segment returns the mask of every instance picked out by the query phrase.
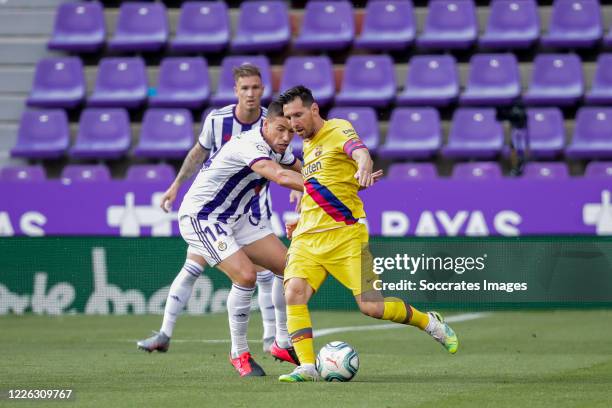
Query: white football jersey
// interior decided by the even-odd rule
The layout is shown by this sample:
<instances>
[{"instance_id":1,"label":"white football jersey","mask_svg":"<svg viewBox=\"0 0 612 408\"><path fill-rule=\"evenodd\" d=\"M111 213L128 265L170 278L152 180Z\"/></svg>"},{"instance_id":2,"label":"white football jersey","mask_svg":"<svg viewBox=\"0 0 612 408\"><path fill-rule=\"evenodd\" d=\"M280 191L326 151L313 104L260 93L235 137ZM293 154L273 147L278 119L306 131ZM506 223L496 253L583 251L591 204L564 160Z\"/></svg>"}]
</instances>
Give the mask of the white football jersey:
<instances>
[{"instance_id":1,"label":"white football jersey","mask_svg":"<svg viewBox=\"0 0 612 408\"><path fill-rule=\"evenodd\" d=\"M251 165L260 160L272 160L285 165L291 165L297 161L289 148L283 155L276 154L264 140L261 128L256 128L233 137L208 159L200 171L183 200L179 212L179 217L186 215L200 219L219 221L225 223L236 221L242 214L247 214L257 220L261 219L262 213L266 209L261 208L261 195L267 191L268 180L251 170Z\"/></svg>"},{"instance_id":2,"label":"white football jersey","mask_svg":"<svg viewBox=\"0 0 612 408\"><path fill-rule=\"evenodd\" d=\"M228 142L232 137L239 134L261 126L268 110L262 106L260 117L254 122L249 124L241 123L235 115L236 104L232 104L221 108L217 109L210 112L205 119L202 130L199 136L199 143L213 154L224 144Z\"/></svg>"},{"instance_id":3,"label":"white football jersey","mask_svg":"<svg viewBox=\"0 0 612 408\"><path fill-rule=\"evenodd\" d=\"M267 114L267 109L262 106L260 111L260 115L258 119L251 123L243 123L239 121L235 114L236 104L231 104L224 107L213 110L206 117L200 134L198 140L202 147L210 151L211 156L234 136L258 127L262 127L263 121ZM266 217L270 218L272 214L271 201L269 189L261 193L260 208L264 209Z\"/></svg>"}]
</instances>

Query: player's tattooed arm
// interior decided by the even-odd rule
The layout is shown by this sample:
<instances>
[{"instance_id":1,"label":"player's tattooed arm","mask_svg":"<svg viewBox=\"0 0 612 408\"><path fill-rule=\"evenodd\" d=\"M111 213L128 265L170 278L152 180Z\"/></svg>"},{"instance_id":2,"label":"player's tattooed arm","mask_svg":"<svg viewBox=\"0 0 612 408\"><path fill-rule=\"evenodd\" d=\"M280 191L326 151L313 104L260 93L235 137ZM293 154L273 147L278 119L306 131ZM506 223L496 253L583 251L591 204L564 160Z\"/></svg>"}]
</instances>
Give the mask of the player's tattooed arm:
<instances>
[{"instance_id":1,"label":"player's tattooed arm","mask_svg":"<svg viewBox=\"0 0 612 408\"><path fill-rule=\"evenodd\" d=\"M161 208L166 212L170 211L173 203L176 199L179 189L184 182L191 178L196 171L200 168L202 164L209 156L209 150L205 149L200 143L196 143L194 147L188 153L175 179L171 185L166 191L162 197L161 204Z\"/></svg>"},{"instance_id":2,"label":"player's tattooed arm","mask_svg":"<svg viewBox=\"0 0 612 408\"><path fill-rule=\"evenodd\" d=\"M303 191L303 179L301 173L298 173L292 170L286 169L277 163L271 160L256 160L251 166L252 170L269 180L282 186L298 191Z\"/></svg>"},{"instance_id":3,"label":"player's tattooed arm","mask_svg":"<svg viewBox=\"0 0 612 408\"><path fill-rule=\"evenodd\" d=\"M200 143L196 143L192 149L189 152L185 159L173 184L177 184L179 187L186 181L191 178L196 171L201 167L203 162L208 158L210 151L204 148Z\"/></svg>"}]
</instances>

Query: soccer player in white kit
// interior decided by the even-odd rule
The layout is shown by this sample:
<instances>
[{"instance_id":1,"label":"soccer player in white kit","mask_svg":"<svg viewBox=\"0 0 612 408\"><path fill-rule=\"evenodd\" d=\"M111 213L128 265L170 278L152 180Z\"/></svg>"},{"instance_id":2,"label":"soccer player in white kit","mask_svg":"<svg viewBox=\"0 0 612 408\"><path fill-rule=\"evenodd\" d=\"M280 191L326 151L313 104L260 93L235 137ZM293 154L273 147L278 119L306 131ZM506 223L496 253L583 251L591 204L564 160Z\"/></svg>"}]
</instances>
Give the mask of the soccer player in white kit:
<instances>
[{"instance_id":1,"label":"soccer player in white kit","mask_svg":"<svg viewBox=\"0 0 612 408\"><path fill-rule=\"evenodd\" d=\"M179 210L179 223L182 236L189 245L189 251L205 258L207 263L223 271L233 282L227 302L232 343L230 360L241 376L253 376L264 375L263 369L254 361L249 351L246 335L251 302L256 280L256 263L270 270L275 274L273 299L276 312L276 341L273 345L273 354L278 349L288 354L292 348L287 334L285 305L282 278L286 253L286 248L273 233L270 224L260 211L253 211L260 203L260 195L270 180L279 184L300 191L302 187L301 164L288 149L292 136L292 130L278 102L272 102L263 127L235 136L212 156L208 160L185 196ZM297 362L294 356L286 355L288 361Z\"/></svg>"},{"instance_id":2,"label":"soccer player in white kit","mask_svg":"<svg viewBox=\"0 0 612 408\"><path fill-rule=\"evenodd\" d=\"M246 335L252 298L256 280L256 264L274 272L273 295L276 317L276 339L271 348L272 356L297 364L297 359L290 344L286 324L286 307L283 291L283 274L286 252L286 248L274 234L266 217L253 209L259 206L261 192L265 190L269 180L298 191L302 191L301 162L294 157L289 148L293 133L288 120L283 116L282 105L274 101L270 106L262 127L235 136L207 160L182 202L179 212L179 223L181 234L189 246L188 253L200 256L211 266L215 266L226 274L233 282L227 301L232 346L229 360L241 376L260 376L265 374L262 368L255 362L250 353Z\"/></svg>"},{"instance_id":3,"label":"soccer player in white kit","mask_svg":"<svg viewBox=\"0 0 612 408\"><path fill-rule=\"evenodd\" d=\"M166 212L171 207L182 184L189 179L209 156L214 153L234 135L260 126L267 111L260 103L263 92L263 86L259 69L251 64L244 64L234 69L235 87L238 103L214 110L206 117L203 128L197 143L191 150L186 158L176 179L165 193L162 202L162 207ZM139 348L148 351L167 351L177 318L188 302L195 283L206 265L205 259L196 254L188 254L186 263L173 282L167 298L162 325L159 332L137 343ZM274 340L275 330L275 313L272 300L273 273L259 268L258 279L258 301L262 315L263 325L264 351L268 352ZM254 212L259 211L269 219L271 215L269 192L267 188L260 194L261 198L259 206L254 208Z\"/></svg>"}]
</instances>

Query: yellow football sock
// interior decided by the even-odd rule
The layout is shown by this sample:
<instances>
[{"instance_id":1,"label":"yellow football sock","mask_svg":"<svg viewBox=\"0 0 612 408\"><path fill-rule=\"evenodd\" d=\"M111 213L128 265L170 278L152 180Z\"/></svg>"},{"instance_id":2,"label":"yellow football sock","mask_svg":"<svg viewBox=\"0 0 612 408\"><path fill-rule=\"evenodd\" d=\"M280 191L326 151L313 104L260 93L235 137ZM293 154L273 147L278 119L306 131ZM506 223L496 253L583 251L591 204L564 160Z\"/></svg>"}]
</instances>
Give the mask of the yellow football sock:
<instances>
[{"instance_id":1,"label":"yellow football sock","mask_svg":"<svg viewBox=\"0 0 612 408\"><path fill-rule=\"evenodd\" d=\"M407 324L418 327L421 329L425 329L429 321L429 316L406 303L400 299L392 297L386 297L384 300L383 320L387 320L403 324Z\"/></svg>"},{"instance_id":2,"label":"yellow football sock","mask_svg":"<svg viewBox=\"0 0 612 408\"><path fill-rule=\"evenodd\" d=\"M429 322L429 315L426 313L424 313L409 305L408 306L411 310L409 322L410 325L418 327L422 330L426 328Z\"/></svg>"},{"instance_id":3,"label":"yellow football sock","mask_svg":"<svg viewBox=\"0 0 612 408\"><path fill-rule=\"evenodd\" d=\"M287 327L291 338L292 344L295 350L301 364L314 364L315 362L311 319L307 305L287 305Z\"/></svg>"}]
</instances>

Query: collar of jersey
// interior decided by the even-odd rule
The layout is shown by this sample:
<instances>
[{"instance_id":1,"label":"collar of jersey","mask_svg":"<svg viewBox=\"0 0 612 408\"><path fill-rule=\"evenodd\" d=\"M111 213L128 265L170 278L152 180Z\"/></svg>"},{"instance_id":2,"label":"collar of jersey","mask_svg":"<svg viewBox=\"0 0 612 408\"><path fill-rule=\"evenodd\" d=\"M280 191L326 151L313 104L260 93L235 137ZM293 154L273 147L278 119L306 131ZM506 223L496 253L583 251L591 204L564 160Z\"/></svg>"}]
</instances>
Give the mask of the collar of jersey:
<instances>
[{"instance_id":1,"label":"collar of jersey","mask_svg":"<svg viewBox=\"0 0 612 408\"><path fill-rule=\"evenodd\" d=\"M250 123L244 123L239 120L236 114L236 110L237 104L235 104L232 109L232 113L235 120L241 125L252 125L256 123L261 119L263 112L263 110L261 106L259 107L260 113L256 120Z\"/></svg>"}]
</instances>

